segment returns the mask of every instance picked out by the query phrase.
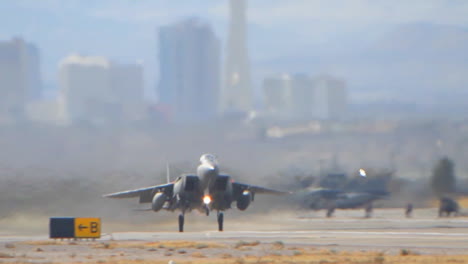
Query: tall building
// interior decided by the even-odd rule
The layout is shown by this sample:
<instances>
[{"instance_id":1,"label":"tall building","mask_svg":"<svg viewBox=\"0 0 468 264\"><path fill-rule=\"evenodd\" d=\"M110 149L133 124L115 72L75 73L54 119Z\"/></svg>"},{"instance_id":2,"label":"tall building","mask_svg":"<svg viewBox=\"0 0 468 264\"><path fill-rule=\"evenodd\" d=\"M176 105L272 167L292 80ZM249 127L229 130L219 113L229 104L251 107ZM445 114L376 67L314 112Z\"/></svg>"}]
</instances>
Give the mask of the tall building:
<instances>
[{"instance_id":1,"label":"tall building","mask_svg":"<svg viewBox=\"0 0 468 264\"><path fill-rule=\"evenodd\" d=\"M121 119L128 121L140 120L144 118L147 110L147 108L144 97L144 88L143 67L141 63L131 64L122 64L112 63L110 69L110 87L113 101L118 103L121 113Z\"/></svg>"},{"instance_id":2,"label":"tall building","mask_svg":"<svg viewBox=\"0 0 468 264\"><path fill-rule=\"evenodd\" d=\"M248 56L246 26L246 0L230 0L230 22L228 39L227 44L227 54L225 68L225 76L222 97L222 101L223 103L221 111L225 113L228 112L247 112L253 109L253 92L251 87L250 72L249 58Z\"/></svg>"},{"instance_id":3,"label":"tall building","mask_svg":"<svg viewBox=\"0 0 468 264\"><path fill-rule=\"evenodd\" d=\"M283 74L278 76L273 76L265 78L263 82L263 87L265 106L267 113L272 116L283 119L286 118L290 118L292 105L291 94L292 83L291 76L287 74Z\"/></svg>"},{"instance_id":4,"label":"tall building","mask_svg":"<svg viewBox=\"0 0 468 264\"><path fill-rule=\"evenodd\" d=\"M276 119L289 120L302 120L319 119L323 120L338 119L342 119L345 115L347 99L346 96L346 87L345 82L330 76L323 75L312 79L306 75L302 74L291 75L283 74L283 75L266 78L263 83L263 87L265 98L265 103L267 114Z\"/></svg>"},{"instance_id":5,"label":"tall building","mask_svg":"<svg viewBox=\"0 0 468 264\"><path fill-rule=\"evenodd\" d=\"M143 96L143 75L141 65L123 65L112 63L106 58L97 56L93 57L89 56L71 55L62 60L59 66L59 79L61 91L64 95L67 112L71 122L84 121L95 123L106 123L110 122L135 120L138 113L143 112L138 110L144 107Z\"/></svg>"},{"instance_id":6,"label":"tall building","mask_svg":"<svg viewBox=\"0 0 468 264\"><path fill-rule=\"evenodd\" d=\"M160 64L159 101L161 106L169 109L173 118L177 121L185 121L209 119L214 117L217 113L219 104L220 76L220 44L211 27L207 24L194 17L173 25L164 26L159 29L159 60Z\"/></svg>"},{"instance_id":7,"label":"tall building","mask_svg":"<svg viewBox=\"0 0 468 264\"><path fill-rule=\"evenodd\" d=\"M25 106L29 101L39 98L41 91L41 80L40 71L39 52L36 46L21 39L17 38L10 41L0 42L0 120L12 120L24 117Z\"/></svg>"},{"instance_id":8,"label":"tall building","mask_svg":"<svg viewBox=\"0 0 468 264\"><path fill-rule=\"evenodd\" d=\"M291 101L292 101L291 106L292 116L298 119L309 119L313 117L314 109L313 101L315 96L315 88L312 81L308 75L302 74L295 74L292 80Z\"/></svg>"},{"instance_id":9,"label":"tall building","mask_svg":"<svg viewBox=\"0 0 468 264\"><path fill-rule=\"evenodd\" d=\"M314 91L313 108L314 118L319 119L341 119L345 117L347 104L346 84L344 80L342 80L326 75L322 75L317 77L313 79Z\"/></svg>"},{"instance_id":10,"label":"tall building","mask_svg":"<svg viewBox=\"0 0 468 264\"><path fill-rule=\"evenodd\" d=\"M312 81L307 75L301 74L292 75L286 74L282 74L282 75L270 77L264 80L263 87L265 98L265 103L268 115L285 120L291 120L310 119L313 115L313 107L314 89Z\"/></svg>"}]
</instances>

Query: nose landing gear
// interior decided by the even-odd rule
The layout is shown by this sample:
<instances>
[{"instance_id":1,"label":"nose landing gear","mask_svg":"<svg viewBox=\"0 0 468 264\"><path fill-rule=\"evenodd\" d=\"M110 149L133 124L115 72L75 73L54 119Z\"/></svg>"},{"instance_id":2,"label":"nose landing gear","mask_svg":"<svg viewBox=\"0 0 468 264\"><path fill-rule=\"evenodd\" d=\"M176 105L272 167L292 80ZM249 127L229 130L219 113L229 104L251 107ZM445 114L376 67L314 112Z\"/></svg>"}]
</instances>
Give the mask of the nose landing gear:
<instances>
[{"instance_id":1,"label":"nose landing gear","mask_svg":"<svg viewBox=\"0 0 468 264\"><path fill-rule=\"evenodd\" d=\"M218 225L218 229L219 231L223 231L223 224L224 216L223 212L218 212L217 217Z\"/></svg>"}]
</instances>

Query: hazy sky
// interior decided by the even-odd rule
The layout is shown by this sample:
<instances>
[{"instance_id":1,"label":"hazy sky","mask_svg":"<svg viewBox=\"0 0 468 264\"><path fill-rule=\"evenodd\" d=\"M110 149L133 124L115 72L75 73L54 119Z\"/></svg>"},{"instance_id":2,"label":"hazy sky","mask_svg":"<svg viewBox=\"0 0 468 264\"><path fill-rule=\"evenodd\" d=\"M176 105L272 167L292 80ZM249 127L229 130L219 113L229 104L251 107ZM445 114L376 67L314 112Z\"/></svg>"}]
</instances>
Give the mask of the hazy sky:
<instances>
[{"instance_id":1,"label":"hazy sky","mask_svg":"<svg viewBox=\"0 0 468 264\"><path fill-rule=\"evenodd\" d=\"M56 68L60 59L72 52L94 55L103 55L122 62L144 61L147 71L148 85L152 86L157 77L157 56L156 31L159 26L174 22L189 16L197 16L209 21L222 41L225 39L228 19L228 1L214 0L182 0L178 1L162 0L102 0L98 1L86 0L0 0L0 15L2 23L0 30L0 40L9 39L13 36L20 36L38 45L41 50L44 76L47 82L56 79ZM250 54L254 65L262 65L276 60L305 54L311 57L338 56L343 53L348 54L354 50L369 45L400 25L416 23L450 26L468 30L468 1L462 0L443 1L439 0L297 0L250 0L248 12ZM253 69L261 73L270 71L259 67ZM309 72L309 68L302 71Z\"/></svg>"}]
</instances>

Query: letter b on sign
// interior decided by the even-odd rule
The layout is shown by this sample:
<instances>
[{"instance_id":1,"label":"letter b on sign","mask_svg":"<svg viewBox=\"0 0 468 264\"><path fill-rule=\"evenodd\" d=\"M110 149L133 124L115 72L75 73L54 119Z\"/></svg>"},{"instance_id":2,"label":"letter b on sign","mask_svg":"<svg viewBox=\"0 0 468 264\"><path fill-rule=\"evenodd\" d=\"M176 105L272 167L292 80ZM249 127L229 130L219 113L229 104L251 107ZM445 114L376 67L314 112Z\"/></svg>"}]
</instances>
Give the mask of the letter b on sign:
<instances>
[{"instance_id":1,"label":"letter b on sign","mask_svg":"<svg viewBox=\"0 0 468 264\"><path fill-rule=\"evenodd\" d=\"M100 238L101 232L101 223L100 218L75 218L75 237L78 238Z\"/></svg>"}]
</instances>

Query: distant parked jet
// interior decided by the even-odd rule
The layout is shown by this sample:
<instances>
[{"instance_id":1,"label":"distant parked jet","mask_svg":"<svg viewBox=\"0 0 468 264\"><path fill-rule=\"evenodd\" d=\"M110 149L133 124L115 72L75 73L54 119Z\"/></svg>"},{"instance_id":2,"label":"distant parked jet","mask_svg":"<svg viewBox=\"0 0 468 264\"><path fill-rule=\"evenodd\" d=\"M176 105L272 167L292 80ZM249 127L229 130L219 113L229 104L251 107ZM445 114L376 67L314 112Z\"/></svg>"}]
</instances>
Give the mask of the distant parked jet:
<instances>
[{"instance_id":1,"label":"distant parked jet","mask_svg":"<svg viewBox=\"0 0 468 264\"><path fill-rule=\"evenodd\" d=\"M373 201L385 198L388 194L388 192L377 191L359 192L347 192L340 190L323 188L314 190L302 191L296 194L296 196L302 207L315 210L327 209L326 217L331 217L336 209L347 209L364 208L366 213L366 217L370 217L373 209Z\"/></svg>"}]
</instances>

